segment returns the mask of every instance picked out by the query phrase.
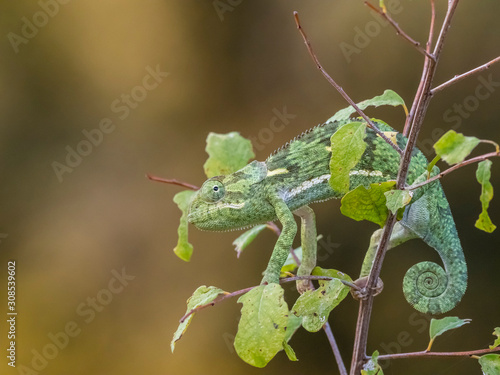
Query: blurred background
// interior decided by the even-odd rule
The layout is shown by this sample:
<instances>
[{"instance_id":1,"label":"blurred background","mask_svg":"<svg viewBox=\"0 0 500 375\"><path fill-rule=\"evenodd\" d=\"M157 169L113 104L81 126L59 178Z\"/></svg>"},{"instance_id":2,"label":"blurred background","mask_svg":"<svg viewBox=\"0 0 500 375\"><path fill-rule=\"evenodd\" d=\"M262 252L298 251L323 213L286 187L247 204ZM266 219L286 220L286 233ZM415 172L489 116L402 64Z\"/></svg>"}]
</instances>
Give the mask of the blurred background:
<instances>
[{"instance_id":1,"label":"blurred background","mask_svg":"<svg viewBox=\"0 0 500 375\"><path fill-rule=\"evenodd\" d=\"M172 355L169 343L186 308L185 301L199 285L212 285L231 291L258 284L275 242L272 232L261 235L237 260L231 243L239 232L211 233L189 228L194 254L189 264L173 255L180 213L171 198L182 188L147 181L146 172L199 185L204 181L205 139L209 131L224 133L235 130L253 140L257 159L263 160L275 149L304 130L323 122L346 104L315 68L295 27L292 11L296 10L322 64L356 102L375 96L390 88L399 93L410 107L421 73L423 57L359 1L338 1L120 0L79 2L45 0L8 2L0 4L2 41L0 45L0 260L1 300L0 347L7 350L7 262L14 259L17 269L17 369L10 368L4 355L0 365L2 374L213 374L338 373L324 333L298 332L291 342L300 361L290 363L282 352L264 369L252 368L238 358L232 346L241 307L234 299L198 313ZM492 329L500 325L498 275L500 257L498 233L486 234L473 227L480 210L480 187L475 178L475 167L470 166L444 178L443 184L453 212L469 266L469 288L462 302L450 315L473 319L471 324L441 337L434 345L436 351L483 349L493 342ZM400 285L407 269L417 261L439 259L422 241L412 241L389 253L383 268L384 292L376 299L369 339L369 351L389 352L422 350L427 346L429 317L417 313L404 299ZM500 64L438 93L430 106L419 145L429 158L434 157L431 146L448 129L499 141ZM442 55L435 85L500 55L500 1L463 1L459 6ZM356 278L375 224L354 222L340 214L338 201L315 205L319 231L331 245L320 250L320 266L340 269ZM472 359L397 360L385 365L385 374L481 374L478 364ZM395 19L415 40L426 41L429 22L430 2L395 0L387 4ZM330 321L345 360L349 363L358 305L349 297L332 313ZM405 119L401 107L368 111L400 131ZM494 198L489 211L493 222L500 224L500 200ZM499 161L493 159L492 180L495 189L500 189ZM444 16L446 1L437 1L438 21ZM270 125L276 115L284 126L275 131ZM291 306L297 294L287 288L287 300ZM491 150L482 145L477 152Z\"/></svg>"}]
</instances>

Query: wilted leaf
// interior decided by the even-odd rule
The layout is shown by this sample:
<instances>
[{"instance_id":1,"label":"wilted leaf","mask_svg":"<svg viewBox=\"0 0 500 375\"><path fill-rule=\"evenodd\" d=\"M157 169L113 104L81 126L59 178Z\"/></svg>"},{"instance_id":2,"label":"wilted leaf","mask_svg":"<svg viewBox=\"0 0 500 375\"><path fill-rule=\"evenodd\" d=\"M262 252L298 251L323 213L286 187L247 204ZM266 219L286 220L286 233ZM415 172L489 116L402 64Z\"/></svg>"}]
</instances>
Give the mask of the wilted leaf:
<instances>
[{"instance_id":1,"label":"wilted leaf","mask_svg":"<svg viewBox=\"0 0 500 375\"><path fill-rule=\"evenodd\" d=\"M237 252L237 256L238 258L241 254L241 253L249 244L253 242L253 241L261 231L265 229L267 226L266 224L262 224L253 227L245 232L237 238L232 243L235 247L235 251Z\"/></svg>"},{"instance_id":2,"label":"wilted leaf","mask_svg":"<svg viewBox=\"0 0 500 375\"><path fill-rule=\"evenodd\" d=\"M458 328L466 324L470 323L471 319L460 319L457 317L446 317L441 319L431 319L430 327L429 329L430 339L433 340L438 336L449 330L453 329Z\"/></svg>"},{"instance_id":3,"label":"wilted leaf","mask_svg":"<svg viewBox=\"0 0 500 375\"><path fill-rule=\"evenodd\" d=\"M250 365L257 367L264 367L279 351L283 349L283 342L285 338L289 312L287 305L283 297L283 288L278 284L273 283L266 285L262 285L253 289L239 298L238 302L243 304L241 318L238 327L238 331L235 339L234 346L240 358Z\"/></svg>"},{"instance_id":4,"label":"wilted leaf","mask_svg":"<svg viewBox=\"0 0 500 375\"><path fill-rule=\"evenodd\" d=\"M405 105L404 100L395 92L391 90L385 90L383 94L367 100L361 102L356 105L362 110L370 106L374 106L376 107L384 105L388 105L395 106L402 105L407 114L407 109ZM340 121L348 119L352 114L356 112L352 105L339 111L327 121Z\"/></svg>"},{"instance_id":5,"label":"wilted leaf","mask_svg":"<svg viewBox=\"0 0 500 375\"><path fill-rule=\"evenodd\" d=\"M498 354L488 354L480 357L479 360L483 374L488 375L500 375L500 355Z\"/></svg>"},{"instance_id":6,"label":"wilted leaf","mask_svg":"<svg viewBox=\"0 0 500 375\"><path fill-rule=\"evenodd\" d=\"M386 205L389 210L394 214L401 208L409 204L411 200L413 195L413 191L403 190L391 190L384 193L386 200Z\"/></svg>"},{"instance_id":7,"label":"wilted leaf","mask_svg":"<svg viewBox=\"0 0 500 375\"><path fill-rule=\"evenodd\" d=\"M200 286L187 301L187 307L186 314L196 307L207 304L213 301L220 295L227 293L221 289L212 286L208 287L204 286ZM190 314L183 322L179 324L178 328L174 334L173 338L171 342L171 351L173 352L175 347L175 343L179 340L187 329L194 315L195 314Z\"/></svg>"},{"instance_id":8,"label":"wilted leaf","mask_svg":"<svg viewBox=\"0 0 500 375\"><path fill-rule=\"evenodd\" d=\"M344 125L337 130L331 137L331 144L332 154L330 164L331 177L329 183L332 189L340 193L348 193L350 186L350 170L358 163L366 148L366 144L364 140L366 133L366 123L360 122L352 122Z\"/></svg>"},{"instance_id":9,"label":"wilted leaf","mask_svg":"<svg viewBox=\"0 0 500 375\"><path fill-rule=\"evenodd\" d=\"M334 277L334 279L328 281L324 280L319 281L320 287L315 290L309 290L304 293L298 298L291 311L295 315L302 317L302 326L310 332L316 332L321 329L323 325L327 322L330 312L346 297L349 292L349 287L345 286L340 280L341 279L352 281L347 275L335 270L326 270L316 267L313 271L313 275Z\"/></svg>"},{"instance_id":10,"label":"wilted leaf","mask_svg":"<svg viewBox=\"0 0 500 375\"><path fill-rule=\"evenodd\" d=\"M490 171L492 162L489 160L484 160L478 164L476 175L477 181L481 184L482 190L480 198L482 205L482 211L478 219L475 224L477 228L489 233L493 232L497 227L492 223L487 211L489 206L489 203L493 197L493 187L490 181L491 173Z\"/></svg>"},{"instance_id":11,"label":"wilted leaf","mask_svg":"<svg viewBox=\"0 0 500 375\"><path fill-rule=\"evenodd\" d=\"M382 367L378 364L378 360L379 352L375 351L372 355L369 361L364 365L362 371L361 369L361 374L364 375L383 375Z\"/></svg>"},{"instance_id":12,"label":"wilted leaf","mask_svg":"<svg viewBox=\"0 0 500 375\"><path fill-rule=\"evenodd\" d=\"M346 216L358 221L363 220L367 220L375 223L383 227L385 224L388 214L388 209L386 205L386 197L384 194L392 189L395 185L395 181L386 181L388 182L374 183L367 189L362 185L344 195L341 201L341 212Z\"/></svg>"},{"instance_id":13,"label":"wilted leaf","mask_svg":"<svg viewBox=\"0 0 500 375\"><path fill-rule=\"evenodd\" d=\"M243 137L237 132L233 132L225 134L218 134L210 132L207 138L206 152L210 155L204 165L204 171L208 178L220 175L227 175L240 169L247 165L249 160L255 157L251 142Z\"/></svg>"},{"instance_id":14,"label":"wilted leaf","mask_svg":"<svg viewBox=\"0 0 500 375\"><path fill-rule=\"evenodd\" d=\"M499 346L500 346L500 327L496 327L494 330L493 335L497 336L497 338L494 343L494 344L489 347L491 349L493 349Z\"/></svg>"},{"instance_id":15,"label":"wilted leaf","mask_svg":"<svg viewBox=\"0 0 500 375\"><path fill-rule=\"evenodd\" d=\"M479 143L480 141L478 138L465 136L461 133L457 133L453 130L450 130L442 136L433 146L437 155L451 165L462 162Z\"/></svg>"},{"instance_id":16,"label":"wilted leaf","mask_svg":"<svg viewBox=\"0 0 500 375\"><path fill-rule=\"evenodd\" d=\"M188 222L187 217L190 203L193 196L196 192L191 190L187 190L178 193L174 196L173 201L177 204L179 208L182 212L178 229L178 241L176 246L174 249L174 253L181 259L185 261L189 261L193 252L193 247L188 241Z\"/></svg>"}]
</instances>

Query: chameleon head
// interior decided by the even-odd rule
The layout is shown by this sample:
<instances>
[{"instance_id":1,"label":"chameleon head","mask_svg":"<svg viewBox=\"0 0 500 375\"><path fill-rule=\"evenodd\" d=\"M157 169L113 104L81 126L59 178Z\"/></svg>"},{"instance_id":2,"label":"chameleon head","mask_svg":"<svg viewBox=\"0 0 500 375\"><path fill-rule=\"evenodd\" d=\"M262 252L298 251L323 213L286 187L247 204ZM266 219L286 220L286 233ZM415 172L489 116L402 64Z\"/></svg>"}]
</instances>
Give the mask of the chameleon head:
<instances>
[{"instance_id":1,"label":"chameleon head","mask_svg":"<svg viewBox=\"0 0 500 375\"><path fill-rule=\"evenodd\" d=\"M244 168L234 173L227 176L218 176L208 179L197 192L191 202L188 215L188 221L200 229L215 231L220 231L232 229L236 229L255 224L252 219L255 217L254 208L255 201L259 199L262 188L258 183L262 180L266 170L262 170L264 163L254 162L248 165Z\"/></svg>"}]
</instances>

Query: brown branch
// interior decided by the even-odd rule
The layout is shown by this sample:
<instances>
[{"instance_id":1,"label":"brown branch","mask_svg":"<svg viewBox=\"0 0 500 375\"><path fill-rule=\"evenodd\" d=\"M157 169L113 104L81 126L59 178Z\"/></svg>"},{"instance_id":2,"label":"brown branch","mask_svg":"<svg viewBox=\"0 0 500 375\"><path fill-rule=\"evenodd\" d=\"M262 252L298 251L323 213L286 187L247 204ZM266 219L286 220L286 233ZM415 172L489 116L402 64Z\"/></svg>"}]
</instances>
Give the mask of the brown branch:
<instances>
[{"instance_id":1,"label":"brown branch","mask_svg":"<svg viewBox=\"0 0 500 375\"><path fill-rule=\"evenodd\" d=\"M378 8L367 1L365 1L364 4L385 19L396 31L397 35L400 35L403 39L407 41L415 47L417 51L430 58L433 59L433 56L421 46L421 43L416 41L412 38L405 32L401 28L387 12Z\"/></svg>"},{"instance_id":2,"label":"brown branch","mask_svg":"<svg viewBox=\"0 0 500 375\"><path fill-rule=\"evenodd\" d=\"M191 190L199 190L199 187L196 186L185 182L179 181L175 179L167 179L148 174L145 174L147 178L153 181L165 183L184 187Z\"/></svg>"},{"instance_id":3,"label":"brown branch","mask_svg":"<svg viewBox=\"0 0 500 375\"><path fill-rule=\"evenodd\" d=\"M486 354L500 351L500 346L497 347L492 349L483 349L470 351L456 352L433 352L425 351L405 353L389 354L383 355L379 355L378 360L397 359L407 358L424 357L465 357L469 356Z\"/></svg>"},{"instance_id":4,"label":"brown branch","mask_svg":"<svg viewBox=\"0 0 500 375\"><path fill-rule=\"evenodd\" d=\"M448 0L448 9L433 53L434 59L429 58L426 54L422 77L409 115L405 124L404 134L409 133L408 141L401 159L398 172L396 188L401 189L405 186L412 153L430 101L432 97L430 93L431 85L436 71L436 67L442 50L444 41L448 31L459 0ZM396 216L391 213L388 216L371 270L366 287L367 293L367 299L360 302L360 306L355 336L355 340L350 375L358 375L366 359L366 351L367 339L371 313L373 305L373 291L378 280L390 237L394 226L396 222Z\"/></svg>"},{"instance_id":5,"label":"brown branch","mask_svg":"<svg viewBox=\"0 0 500 375\"><path fill-rule=\"evenodd\" d=\"M461 74L460 75L456 75L451 79L438 86L431 90L431 95L433 95L437 92L453 84L474 74L483 71L487 69L492 65L498 62L500 62L500 56L484 64L469 71Z\"/></svg>"},{"instance_id":6,"label":"brown branch","mask_svg":"<svg viewBox=\"0 0 500 375\"><path fill-rule=\"evenodd\" d=\"M180 323L184 322L186 318L193 314L210 306L213 306L218 303L223 301L246 293L257 287L261 285L257 285L236 291L235 292L227 293L217 298L211 302L203 305L198 306L188 312L180 319ZM326 276L319 276L312 275L308 276L296 276L280 279L280 284L283 284L289 282L306 279L309 280L333 280L334 278Z\"/></svg>"},{"instance_id":7,"label":"brown branch","mask_svg":"<svg viewBox=\"0 0 500 375\"><path fill-rule=\"evenodd\" d=\"M338 85L324 69L320 63L312 48L311 44L308 39L300 23L298 12L294 11L293 13L297 27L302 37L310 55L314 62L317 68L331 85L338 91L341 95L356 111L367 123L370 128L372 129L382 138L393 148L401 155L402 151L397 144L393 143L384 133L380 131L372 121L368 117L345 92L342 87Z\"/></svg>"},{"instance_id":8,"label":"brown branch","mask_svg":"<svg viewBox=\"0 0 500 375\"><path fill-rule=\"evenodd\" d=\"M329 322L328 321L323 325L323 329L328 339L333 352L335 358L337 362L339 370L341 375L348 375L347 370L344 363L337 344L331 329Z\"/></svg>"},{"instance_id":9,"label":"brown branch","mask_svg":"<svg viewBox=\"0 0 500 375\"><path fill-rule=\"evenodd\" d=\"M492 152L487 154L482 155L466 160L451 167L421 183L420 183L406 187L406 190L413 190L428 184L442 178L444 176L458 169L467 165L486 160L492 157L496 157L500 156L500 152Z\"/></svg>"}]
</instances>

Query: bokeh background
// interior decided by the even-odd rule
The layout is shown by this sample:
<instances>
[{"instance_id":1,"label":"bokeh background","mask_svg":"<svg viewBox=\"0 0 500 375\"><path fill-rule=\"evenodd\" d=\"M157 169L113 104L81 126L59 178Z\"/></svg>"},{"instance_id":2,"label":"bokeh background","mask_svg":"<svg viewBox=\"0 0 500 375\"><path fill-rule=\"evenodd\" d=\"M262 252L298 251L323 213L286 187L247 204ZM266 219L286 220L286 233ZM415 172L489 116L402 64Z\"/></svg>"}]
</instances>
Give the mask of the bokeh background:
<instances>
[{"instance_id":1,"label":"bokeh background","mask_svg":"<svg viewBox=\"0 0 500 375\"><path fill-rule=\"evenodd\" d=\"M17 261L17 369L9 368L4 354L0 364L1 374L161 374L184 375L213 374L286 374L338 373L324 333L310 334L300 330L291 342L300 360L293 364L281 353L264 369L253 369L238 358L231 345L237 326L240 306L233 299L199 313L172 355L169 345L188 298L199 285L214 285L230 291L258 284L275 240L272 233L265 233L237 260L231 243L238 233L189 232L195 251L191 263L184 263L173 254L180 214L171 197L181 188L147 181L146 172L199 185L204 181L205 139L209 131L223 133L235 130L255 140L256 157L262 161L276 148L304 130L324 121L346 104L316 70L295 27L292 11L296 9L323 65L356 101L370 98L390 88L399 93L410 106L422 68L422 56L374 17L361 1L316 1L90 0L78 2L42 0L2 2L0 57L0 261L1 299L0 348L7 349L6 261ZM486 234L473 227L481 208L474 167L466 167L443 180L468 261L470 277L468 293L451 315L472 319L472 323L437 340L435 350L464 350L482 348L493 342L492 329L500 324L500 291L498 284L500 254L498 233ZM386 352L423 350L427 343L428 318L418 314L405 302L401 289L402 276L411 265L422 260L437 260L437 255L420 241L411 242L388 254L382 274L386 288L376 300L368 349ZM438 93L430 106L420 143L426 155L433 158L430 143L451 127L467 134L499 141L500 65ZM500 55L500 1L463 1L460 5L447 40L435 82L439 83ZM332 242L333 253L323 252L321 266L336 268L356 277L374 224L355 222L339 214L339 203L332 201L315 206L319 232ZM386 374L481 374L476 361L469 359L396 360L385 367ZM426 40L430 10L428 1L395 0L389 5L401 26L417 40ZM358 305L349 297L331 316L331 323L345 360L349 362ZM53 163L66 164L67 155L107 118L112 122L99 144L79 150L87 154L57 175ZM405 119L401 107L369 111L400 130ZM269 131L272 118L284 110L293 117L280 132ZM492 221L500 224L500 202L495 197L490 206ZM500 190L498 161L494 160L492 182ZM112 280L123 272L128 275L122 288ZM437 0L438 20L443 18L446 3ZM51 338L59 336L61 349L53 350ZM150 70L162 72L155 80L145 79ZM60 333L66 329L75 335L65 342ZM297 295L287 290L290 304Z\"/></svg>"}]
</instances>

